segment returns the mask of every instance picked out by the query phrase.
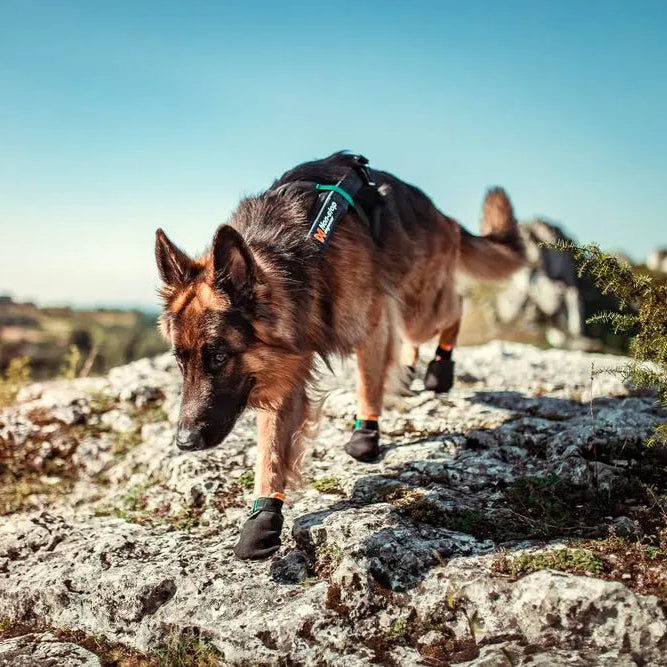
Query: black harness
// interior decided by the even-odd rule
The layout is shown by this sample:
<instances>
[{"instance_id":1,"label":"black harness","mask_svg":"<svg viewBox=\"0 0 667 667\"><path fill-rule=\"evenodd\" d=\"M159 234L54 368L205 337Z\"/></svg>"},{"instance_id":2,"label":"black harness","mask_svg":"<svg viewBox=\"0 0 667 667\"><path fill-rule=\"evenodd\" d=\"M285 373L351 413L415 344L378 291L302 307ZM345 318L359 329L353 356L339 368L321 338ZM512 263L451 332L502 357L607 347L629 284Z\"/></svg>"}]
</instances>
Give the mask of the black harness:
<instances>
[{"instance_id":1,"label":"black harness","mask_svg":"<svg viewBox=\"0 0 667 667\"><path fill-rule=\"evenodd\" d=\"M375 243L379 242L379 226L382 198L377 186L371 179L366 158L356 154L353 158L355 163L336 184L324 184L307 181L297 181L281 185L274 191L283 192L294 187L313 188L319 192L311 217L312 222L306 238L312 240L317 246L320 253L324 252L330 243L334 229L341 218L351 209L355 212L360 221L366 226Z\"/></svg>"}]
</instances>

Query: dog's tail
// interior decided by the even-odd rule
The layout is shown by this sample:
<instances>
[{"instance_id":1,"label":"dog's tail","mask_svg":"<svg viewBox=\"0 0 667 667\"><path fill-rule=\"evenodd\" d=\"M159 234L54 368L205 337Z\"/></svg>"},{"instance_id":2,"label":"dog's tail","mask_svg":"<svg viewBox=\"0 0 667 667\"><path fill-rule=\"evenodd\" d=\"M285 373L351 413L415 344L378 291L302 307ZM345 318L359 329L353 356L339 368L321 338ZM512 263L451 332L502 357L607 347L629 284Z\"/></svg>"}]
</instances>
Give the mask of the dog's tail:
<instances>
[{"instance_id":1,"label":"dog's tail","mask_svg":"<svg viewBox=\"0 0 667 667\"><path fill-rule=\"evenodd\" d=\"M482 280L502 280L507 278L525 263L525 252L510 199L502 188L497 187L489 190L486 195L483 206L481 228L482 236L476 236L461 228L461 246L459 258L459 268L463 273Z\"/></svg>"}]
</instances>

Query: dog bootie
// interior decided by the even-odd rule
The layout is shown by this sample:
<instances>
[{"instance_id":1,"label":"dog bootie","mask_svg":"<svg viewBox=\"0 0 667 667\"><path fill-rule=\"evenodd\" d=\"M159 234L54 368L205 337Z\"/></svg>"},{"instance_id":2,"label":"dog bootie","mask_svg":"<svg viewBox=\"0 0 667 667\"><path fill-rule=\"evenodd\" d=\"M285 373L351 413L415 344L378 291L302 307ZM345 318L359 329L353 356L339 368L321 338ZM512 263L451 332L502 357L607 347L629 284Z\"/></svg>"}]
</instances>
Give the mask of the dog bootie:
<instances>
[{"instance_id":1,"label":"dog bootie","mask_svg":"<svg viewBox=\"0 0 667 667\"><path fill-rule=\"evenodd\" d=\"M361 420L357 419L355 422L355 427L350 440L346 444L344 448L347 453L354 458L362 462L371 462L377 459L380 453L379 440L379 428L377 420Z\"/></svg>"},{"instance_id":2,"label":"dog bootie","mask_svg":"<svg viewBox=\"0 0 667 667\"><path fill-rule=\"evenodd\" d=\"M447 393L453 386L455 364L451 357L451 350L446 350L439 347L436 353L436 358L431 361L428 365L424 379L424 385L427 390L431 390L437 393Z\"/></svg>"},{"instance_id":3,"label":"dog bootie","mask_svg":"<svg viewBox=\"0 0 667 667\"><path fill-rule=\"evenodd\" d=\"M234 549L235 555L241 559L260 559L267 558L278 550L281 545L280 537L283 524L282 508L283 502L276 498L258 498L254 503L252 513L243 526L239 540Z\"/></svg>"}]
</instances>

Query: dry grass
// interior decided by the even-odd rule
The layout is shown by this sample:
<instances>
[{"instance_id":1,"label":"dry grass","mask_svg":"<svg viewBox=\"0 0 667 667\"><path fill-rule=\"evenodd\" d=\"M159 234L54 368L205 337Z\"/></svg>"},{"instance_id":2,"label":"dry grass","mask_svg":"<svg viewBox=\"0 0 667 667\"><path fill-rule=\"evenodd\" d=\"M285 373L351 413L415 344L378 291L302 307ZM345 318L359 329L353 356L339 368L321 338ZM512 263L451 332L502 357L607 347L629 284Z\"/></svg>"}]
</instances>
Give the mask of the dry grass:
<instances>
[{"instance_id":1,"label":"dry grass","mask_svg":"<svg viewBox=\"0 0 667 667\"><path fill-rule=\"evenodd\" d=\"M655 595L667 603L667 529L662 529L657 535L639 540L631 540L612 535L604 539L572 542L569 547L512 556L503 551L498 555L493 564L493 570L497 573L517 578L542 569L551 569L621 582L636 593Z\"/></svg>"},{"instance_id":2,"label":"dry grass","mask_svg":"<svg viewBox=\"0 0 667 667\"><path fill-rule=\"evenodd\" d=\"M70 491L82 472L73 461L73 456L82 439L89 437L97 437L104 433L112 435L114 439L112 453L119 457L125 456L141 443L141 427L146 424L166 420L166 415L161 404L163 397L159 396L157 400L141 408L132 409L128 412L135 422L135 428L129 433L115 433L107 426L99 423L65 424L55 419L51 411L44 407L34 408L27 415L35 427L25 441L17 442L11 434L5 438L0 438L0 516L42 508L50 505ZM90 396L90 414L100 415L118 406L114 398L101 393ZM15 377L12 387L19 382Z\"/></svg>"},{"instance_id":3,"label":"dry grass","mask_svg":"<svg viewBox=\"0 0 667 667\"><path fill-rule=\"evenodd\" d=\"M98 656L103 667L222 667L224 664L219 653L208 639L186 634L174 635L168 638L162 647L148 653L141 652L116 642L111 641L100 635L89 635L81 631L61 628L56 628L40 622L20 622L7 619L0 619L0 640L22 636L27 634L48 632L56 636L60 641L77 644Z\"/></svg>"}]
</instances>

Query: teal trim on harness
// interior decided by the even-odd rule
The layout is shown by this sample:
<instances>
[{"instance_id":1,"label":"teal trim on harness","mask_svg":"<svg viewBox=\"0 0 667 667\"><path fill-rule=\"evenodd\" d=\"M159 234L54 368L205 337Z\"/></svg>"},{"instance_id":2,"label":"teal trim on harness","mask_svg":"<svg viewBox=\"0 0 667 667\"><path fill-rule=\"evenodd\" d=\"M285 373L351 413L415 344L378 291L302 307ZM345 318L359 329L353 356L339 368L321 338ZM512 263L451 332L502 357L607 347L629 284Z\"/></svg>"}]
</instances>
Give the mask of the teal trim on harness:
<instances>
[{"instance_id":1,"label":"teal trim on harness","mask_svg":"<svg viewBox=\"0 0 667 667\"><path fill-rule=\"evenodd\" d=\"M345 198L348 202L350 206L354 206L354 202L353 199L347 192L337 185L315 184L316 190L325 191L333 191L339 194Z\"/></svg>"}]
</instances>

